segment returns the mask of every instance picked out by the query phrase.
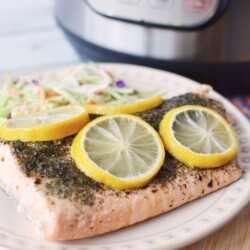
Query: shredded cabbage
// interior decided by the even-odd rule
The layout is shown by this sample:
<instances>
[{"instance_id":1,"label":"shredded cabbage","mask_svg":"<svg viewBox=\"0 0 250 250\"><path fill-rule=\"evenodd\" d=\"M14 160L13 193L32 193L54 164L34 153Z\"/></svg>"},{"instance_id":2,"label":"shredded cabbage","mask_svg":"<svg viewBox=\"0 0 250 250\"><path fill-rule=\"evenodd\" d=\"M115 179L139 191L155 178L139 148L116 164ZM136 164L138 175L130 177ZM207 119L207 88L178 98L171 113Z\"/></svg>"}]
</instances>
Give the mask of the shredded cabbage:
<instances>
[{"instance_id":1,"label":"shredded cabbage","mask_svg":"<svg viewBox=\"0 0 250 250\"><path fill-rule=\"evenodd\" d=\"M128 87L124 81L117 79L109 72L105 70L97 64L91 63L63 72L60 76L55 76L44 79L35 79L25 76L14 79L10 74L6 74L5 81L0 89L0 123L9 118L15 117L15 116L43 110L48 110L53 108L70 104L82 104L117 105L122 105L127 103L136 102L142 99L146 99L163 93L156 91L140 92L132 88Z\"/></svg>"}]
</instances>

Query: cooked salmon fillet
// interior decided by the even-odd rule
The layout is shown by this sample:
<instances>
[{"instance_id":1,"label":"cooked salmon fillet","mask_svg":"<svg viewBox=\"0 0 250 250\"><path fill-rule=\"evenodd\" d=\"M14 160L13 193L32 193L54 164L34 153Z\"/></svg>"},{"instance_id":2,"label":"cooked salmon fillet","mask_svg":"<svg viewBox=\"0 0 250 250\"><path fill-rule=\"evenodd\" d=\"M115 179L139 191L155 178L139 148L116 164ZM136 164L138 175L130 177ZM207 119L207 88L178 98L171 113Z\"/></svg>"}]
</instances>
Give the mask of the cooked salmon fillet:
<instances>
[{"instance_id":1,"label":"cooked salmon fillet","mask_svg":"<svg viewBox=\"0 0 250 250\"><path fill-rule=\"evenodd\" d=\"M212 169L200 169L188 167L168 154L158 175L146 187L130 190L120 191L109 188L92 180L77 169L74 162L70 156L70 146L74 137L68 137L63 139L49 142L23 142L19 141L7 142L0 139L0 186L24 208L29 218L36 226L41 236L48 239L57 240L70 240L94 236L116 230L142 221L171 210L223 187L235 181L241 177L242 171L235 159L223 167ZM220 102L195 94L186 94L166 101L158 108L137 115L141 117L157 129L160 121L165 113L173 108L188 104L195 104L209 107L214 109L226 117L226 111Z\"/></svg>"}]
</instances>

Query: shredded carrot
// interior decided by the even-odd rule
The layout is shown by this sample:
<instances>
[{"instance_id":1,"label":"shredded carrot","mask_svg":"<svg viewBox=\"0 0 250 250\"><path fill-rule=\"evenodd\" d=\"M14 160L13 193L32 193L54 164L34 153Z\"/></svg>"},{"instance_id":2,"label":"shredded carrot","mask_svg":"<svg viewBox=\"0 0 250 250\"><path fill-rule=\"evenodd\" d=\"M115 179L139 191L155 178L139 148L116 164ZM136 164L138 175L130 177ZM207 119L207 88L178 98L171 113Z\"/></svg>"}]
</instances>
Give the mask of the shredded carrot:
<instances>
[{"instance_id":1,"label":"shredded carrot","mask_svg":"<svg viewBox=\"0 0 250 250\"><path fill-rule=\"evenodd\" d=\"M114 77L112 73L110 71L106 70L106 72L112 79Z\"/></svg>"},{"instance_id":2,"label":"shredded carrot","mask_svg":"<svg viewBox=\"0 0 250 250\"><path fill-rule=\"evenodd\" d=\"M14 97L18 97L22 94L21 93L20 91L13 88L10 88L8 91L10 95L10 96L14 98Z\"/></svg>"},{"instance_id":3,"label":"shredded carrot","mask_svg":"<svg viewBox=\"0 0 250 250\"><path fill-rule=\"evenodd\" d=\"M40 110L45 110L45 104L46 94L44 88L39 84L36 85L36 86L39 92L40 96Z\"/></svg>"},{"instance_id":4,"label":"shredded carrot","mask_svg":"<svg viewBox=\"0 0 250 250\"><path fill-rule=\"evenodd\" d=\"M92 99L90 99L86 102L91 105L96 104L96 101Z\"/></svg>"},{"instance_id":5,"label":"shredded carrot","mask_svg":"<svg viewBox=\"0 0 250 250\"><path fill-rule=\"evenodd\" d=\"M104 93L104 91L102 90L97 90L96 89L95 94L100 95Z\"/></svg>"},{"instance_id":6,"label":"shredded carrot","mask_svg":"<svg viewBox=\"0 0 250 250\"><path fill-rule=\"evenodd\" d=\"M60 96L60 94L54 91L49 91L45 93L46 95L46 99L50 97Z\"/></svg>"}]
</instances>

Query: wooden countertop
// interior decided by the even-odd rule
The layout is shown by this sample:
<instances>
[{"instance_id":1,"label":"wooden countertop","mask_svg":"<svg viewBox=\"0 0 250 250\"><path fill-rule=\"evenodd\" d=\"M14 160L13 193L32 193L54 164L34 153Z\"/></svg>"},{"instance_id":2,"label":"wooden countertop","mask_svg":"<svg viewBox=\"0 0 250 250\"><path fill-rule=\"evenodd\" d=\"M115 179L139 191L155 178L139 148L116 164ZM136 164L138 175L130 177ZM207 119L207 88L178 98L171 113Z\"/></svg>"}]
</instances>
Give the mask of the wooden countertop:
<instances>
[{"instance_id":1,"label":"wooden countertop","mask_svg":"<svg viewBox=\"0 0 250 250\"><path fill-rule=\"evenodd\" d=\"M180 249L181 250L250 250L250 203L248 206L237 216L222 228L216 232L209 236L187 247Z\"/></svg>"}]
</instances>

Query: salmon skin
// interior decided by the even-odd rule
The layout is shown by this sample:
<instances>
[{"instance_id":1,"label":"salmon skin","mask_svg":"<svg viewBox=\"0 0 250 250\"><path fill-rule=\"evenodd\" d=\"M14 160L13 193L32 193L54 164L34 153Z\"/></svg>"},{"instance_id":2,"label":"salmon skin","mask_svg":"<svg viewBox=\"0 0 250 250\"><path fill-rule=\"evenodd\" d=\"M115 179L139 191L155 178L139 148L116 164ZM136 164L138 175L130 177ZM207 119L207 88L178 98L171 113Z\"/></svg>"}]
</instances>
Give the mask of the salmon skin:
<instances>
[{"instance_id":1,"label":"salmon skin","mask_svg":"<svg viewBox=\"0 0 250 250\"><path fill-rule=\"evenodd\" d=\"M223 167L212 169L200 169L187 167L167 153L164 164L156 177L146 187L122 191L114 190L87 177L78 169L70 156L70 147L74 136L72 136L60 140L45 142L23 142L19 141L7 142L0 139L0 186L24 208L29 218L35 225L40 235L46 239L59 240L69 240L95 236L122 228L164 213L221 188L235 181L241 177L242 171L238 164L236 159ZM226 110L221 103L215 100L196 94L191 93L166 100L159 108L136 114L157 129L160 121L166 112L176 107L191 104L205 106L215 110L227 118Z\"/></svg>"}]
</instances>

